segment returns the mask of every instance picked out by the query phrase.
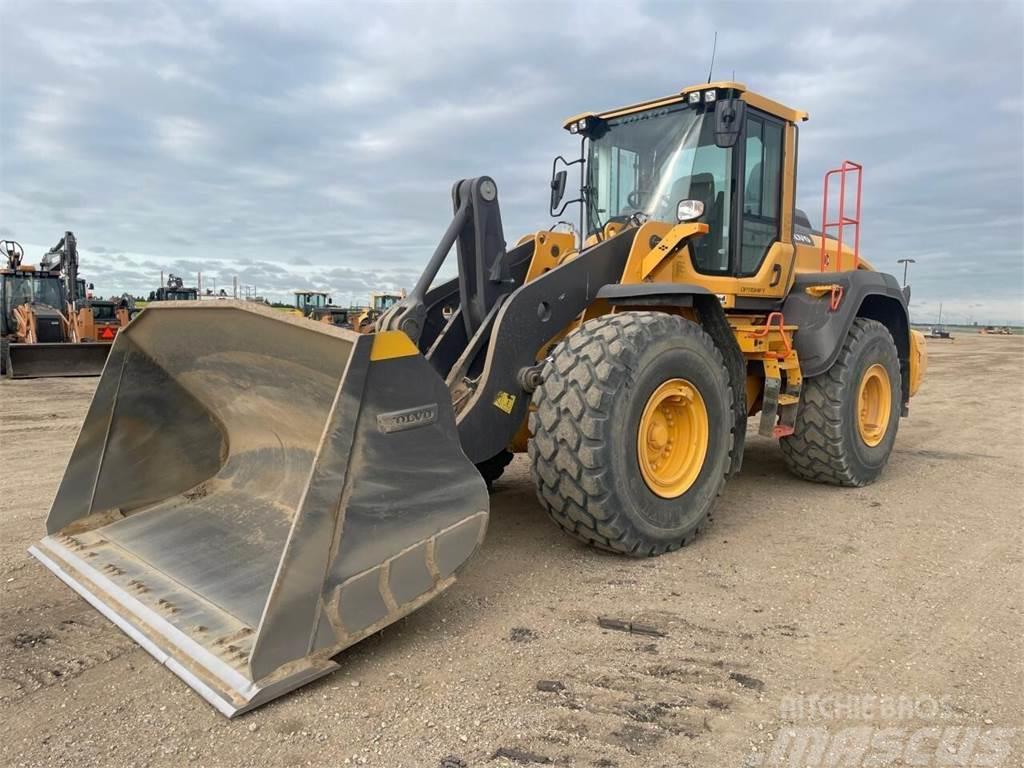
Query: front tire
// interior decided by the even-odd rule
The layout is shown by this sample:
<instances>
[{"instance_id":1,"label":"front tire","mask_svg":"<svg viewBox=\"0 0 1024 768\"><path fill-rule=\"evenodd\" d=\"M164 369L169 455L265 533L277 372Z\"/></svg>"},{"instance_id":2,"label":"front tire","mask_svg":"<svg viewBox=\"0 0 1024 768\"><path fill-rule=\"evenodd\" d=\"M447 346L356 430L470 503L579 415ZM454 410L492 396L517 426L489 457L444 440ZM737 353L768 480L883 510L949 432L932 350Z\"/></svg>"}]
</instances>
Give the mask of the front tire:
<instances>
[{"instance_id":1,"label":"front tire","mask_svg":"<svg viewBox=\"0 0 1024 768\"><path fill-rule=\"evenodd\" d=\"M828 371L805 381L793 434L779 441L787 467L794 475L809 481L857 488L872 483L879 477L888 461L896 438L902 401L901 370L896 346L887 328L879 321L856 317L836 361Z\"/></svg>"},{"instance_id":2,"label":"front tire","mask_svg":"<svg viewBox=\"0 0 1024 768\"><path fill-rule=\"evenodd\" d=\"M590 320L556 346L544 368L542 385L534 392L530 426L529 457L539 500L555 523L570 535L601 548L636 556L654 556L684 546L701 530L724 483L734 444L733 395L723 358L712 339L693 321L659 312L624 312Z\"/></svg>"}]
</instances>

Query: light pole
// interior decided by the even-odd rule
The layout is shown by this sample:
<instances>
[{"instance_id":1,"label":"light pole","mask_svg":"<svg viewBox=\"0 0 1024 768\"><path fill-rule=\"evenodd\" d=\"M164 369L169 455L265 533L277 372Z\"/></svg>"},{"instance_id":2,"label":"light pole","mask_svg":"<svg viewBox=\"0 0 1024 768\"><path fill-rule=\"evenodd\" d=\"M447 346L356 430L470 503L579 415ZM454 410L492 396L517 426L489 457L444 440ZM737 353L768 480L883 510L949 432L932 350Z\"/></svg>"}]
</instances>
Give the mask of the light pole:
<instances>
[{"instance_id":1,"label":"light pole","mask_svg":"<svg viewBox=\"0 0 1024 768\"><path fill-rule=\"evenodd\" d=\"M908 268L910 264L916 263L916 260L911 258L898 259L897 264L904 264L903 287L905 288L907 284Z\"/></svg>"}]
</instances>

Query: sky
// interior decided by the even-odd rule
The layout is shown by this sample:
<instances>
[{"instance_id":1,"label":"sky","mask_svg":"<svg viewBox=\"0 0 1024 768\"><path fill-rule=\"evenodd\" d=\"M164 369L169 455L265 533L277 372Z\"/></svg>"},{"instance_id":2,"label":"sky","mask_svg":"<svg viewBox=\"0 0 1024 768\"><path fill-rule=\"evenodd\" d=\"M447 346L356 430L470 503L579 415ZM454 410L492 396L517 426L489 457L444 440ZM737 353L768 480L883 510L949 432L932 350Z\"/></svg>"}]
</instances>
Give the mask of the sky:
<instances>
[{"instance_id":1,"label":"sky","mask_svg":"<svg viewBox=\"0 0 1024 768\"><path fill-rule=\"evenodd\" d=\"M329 290L337 303L365 303L372 289L411 287L450 220L452 182L486 173L497 181L506 240L552 225L547 208L552 157L578 152L578 144L561 127L565 117L664 96L707 79L714 33L718 32L715 79L732 79L811 116L800 132L798 202L818 225L823 172L847 158L864 164L862 253L878 267L899 273L898 259L910 257L914 320L934 321L941 302L945 322L1022 323L1024 313L1024 3L983 0L971 2L636 2L326 2L251 0L86 2L0 1L0 237L20 240L31 264L68 229L77 233L84 273L102 295L155 290L162 271L183 274L191 285L202 270L205 287L230 287L233 278L279 300L300 287Z\"/></svg>"}]
</instances>

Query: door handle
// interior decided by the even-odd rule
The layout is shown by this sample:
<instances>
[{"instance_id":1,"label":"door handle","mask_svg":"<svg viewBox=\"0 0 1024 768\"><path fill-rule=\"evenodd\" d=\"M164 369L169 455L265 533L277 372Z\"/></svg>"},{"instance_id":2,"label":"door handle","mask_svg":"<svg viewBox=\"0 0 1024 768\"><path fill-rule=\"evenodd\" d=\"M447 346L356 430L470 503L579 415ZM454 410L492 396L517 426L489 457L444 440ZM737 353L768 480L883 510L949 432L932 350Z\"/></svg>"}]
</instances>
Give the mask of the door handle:
<instances>
[{"instance_id":1,"label":"door handle","mask_svg":"<svg viewBox=\"0 0 1024 768\"><path fill-rule=\"evenodd\" d=\"M769 284L769 287L776 287L780 283L782 274L782 267L778 264L774 264L772 270L772 278Z\"/></svg>"}]
</instances>

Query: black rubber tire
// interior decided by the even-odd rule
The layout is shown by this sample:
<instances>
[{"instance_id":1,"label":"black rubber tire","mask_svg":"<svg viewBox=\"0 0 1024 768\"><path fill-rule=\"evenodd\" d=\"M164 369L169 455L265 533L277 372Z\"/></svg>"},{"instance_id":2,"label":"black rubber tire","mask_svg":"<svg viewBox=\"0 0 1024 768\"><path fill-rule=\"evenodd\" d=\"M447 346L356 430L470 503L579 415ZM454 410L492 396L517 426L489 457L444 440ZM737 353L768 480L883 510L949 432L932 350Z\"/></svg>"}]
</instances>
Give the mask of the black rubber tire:
<instances>
[{"instance_id":1,"label":"black rubber tire","mask_svg":"<svg viewBox=\"0 0 1024 768\"><path fill-rule=\"evenodd\" d=\"M534 392L530 426L529 457L539 500L555 523L570 535L603 549L635 556L657 555L686 545L703 529L726 478L734 443L733 395L723 358L712 339L696 323L671 314L636 311L604 316L587 322L556 346L544 367L541 386ZM665 499L650 491L642 476L637 456L637 436L641 415L653 391L667 379L684 377L698 389L709 413L709 445L701 471L691 487L676 499Z\"/></svg>"},{"instance_id":2,"label":"black rubber tire","mask_svg":"<svg viewBox=\"0 0 1024 768\"><path fill-rule=\"evenodd\" d=\"M857 488L872 483L879 477L888 461L896 438L902 402L900 362L895 344L887 328L879 321L856 317L836 361L829 371L805 381L793 435L779 440L787 467L796 476L809 481ZM875 363L883 364L888 374L891 388L891 410L885 434L877 446L869 446L861 438L857 425L858 390L864 372Z\"/></svg>"},{"instance_id":3,"label":"black rubber tire","mask_svg":"<svg viewBox=\"0 0 1024 768\"><path fill-rule=\"evenodd\" d=\"M491 492L493 484L502 476L507 466L514 459L514 453L504 450L495 456L483 462L476 464L478 470L485 481L488 491Z\"/></svg>"}]
</instances>

